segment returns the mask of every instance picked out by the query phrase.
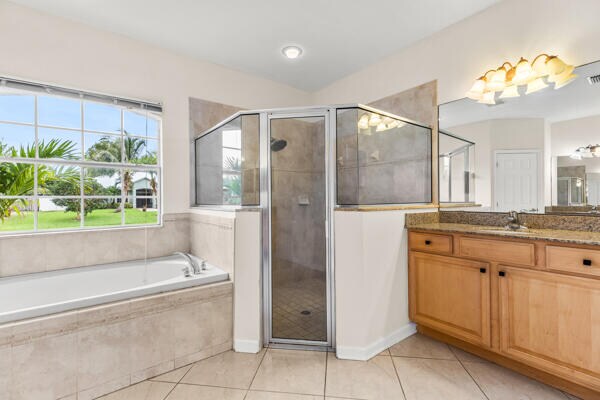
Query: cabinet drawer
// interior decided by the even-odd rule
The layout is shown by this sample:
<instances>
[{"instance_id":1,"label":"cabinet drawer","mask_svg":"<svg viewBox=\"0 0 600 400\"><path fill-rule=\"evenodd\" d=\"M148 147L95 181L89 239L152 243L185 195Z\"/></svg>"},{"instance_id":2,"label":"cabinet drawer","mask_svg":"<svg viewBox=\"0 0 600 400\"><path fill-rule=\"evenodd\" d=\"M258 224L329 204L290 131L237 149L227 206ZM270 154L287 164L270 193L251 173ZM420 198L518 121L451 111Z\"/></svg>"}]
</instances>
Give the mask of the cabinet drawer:
<instances>
[{"instance_id":1,"label":"cabinet drawer","mask_svg":"<svg viewBox=\"0 0 600 400\"><path fill-rule=\"evenodd\" d=\"M494 261L512 264L535 266L535 247L533 243L515 242L483 239L467 237L461 237L459 240L459 254L462 256L478 258L488 261Z\"/></svg>"},{"instance_id":2,"label":"cabinet drawer","mask_svg":"<svg viewBox=\"0 0 600 400\"><path fill-rule=\"evenodd\" d=\"M409 246L411 250L416 250L433 252L447 254L452 254L452 236L450 235L411 232L409 236Z\"/></svg>"},{"instance_id":3,"label":"cabinet drawer","mask_svg":"<svg viewBox=\"0 0 600 400\"><path fill-rule=\"evenodd\" d=\"M551 246L546 246L546 258L547 268L551 270L570 272L596 276L600 276L600 251L586 249Z\"/></svg>"}]
</instances>

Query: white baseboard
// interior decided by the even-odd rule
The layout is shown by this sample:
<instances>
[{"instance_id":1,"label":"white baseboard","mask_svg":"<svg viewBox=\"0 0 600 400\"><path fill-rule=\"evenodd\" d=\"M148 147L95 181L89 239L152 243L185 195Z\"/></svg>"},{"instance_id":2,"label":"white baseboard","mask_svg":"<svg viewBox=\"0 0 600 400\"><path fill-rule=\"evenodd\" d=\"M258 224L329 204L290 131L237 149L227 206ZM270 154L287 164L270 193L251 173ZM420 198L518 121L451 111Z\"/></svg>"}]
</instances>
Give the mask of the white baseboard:
<instances>
[{"instance_id":1,"label":"white baseboard","mask_svg":"<svg viewBox=\"0 0 600 400\"><path fill-rule=\"evenodd\" d=\"M356 347L336 346L336 356L341 359L366 361L380 353L395 344L416 333L416 325L412 323L409 323L387 336L379 339L373 343L366 347Z\"/></svg>"},{"instance_id":2,"label":"white baseboard","mask_svg":"<svg viewBox=\"0 0 600 400\"><path fill-rule=\"evenodd\" d=\"M235 339L233 345L234 351L244 353L258 353L262 349L262 345L260 341L254 340L247 340Z\"/></svg>"}]
</instances>

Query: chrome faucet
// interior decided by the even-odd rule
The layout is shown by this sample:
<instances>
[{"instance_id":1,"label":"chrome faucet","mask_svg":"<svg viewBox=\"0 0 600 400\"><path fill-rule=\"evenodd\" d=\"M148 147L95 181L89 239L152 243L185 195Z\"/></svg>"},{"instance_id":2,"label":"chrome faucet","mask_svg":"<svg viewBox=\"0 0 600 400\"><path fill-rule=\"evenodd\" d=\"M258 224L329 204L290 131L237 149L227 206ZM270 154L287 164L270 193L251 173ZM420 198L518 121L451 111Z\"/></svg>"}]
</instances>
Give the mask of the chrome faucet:
<instances>
[{"instance_id":1,"label":"chrome faucet","mask_svg":"<svg viewBox=\"0 0 600 400\"><path fill-rule=\"evenodd\" d=\"M175 252L174 255L180 255L184 257L189 264L182 270L187 278L192 275L199 275L202 271L206 269L206 262L203 260L201 260L200 265L190 254L182 252Z\"/></svg>"},{"instance_id":2,"label":"chrome faucet","mask_svg":"<svg viewBox=\"0 0 600 400\"><path fill-rule=\"evenodd\" d=\"M518 212L513 210L508 213L508 223L506 226L507 229L512 230L518 230L524 227L519 223L519 217Z\"/></svg>"}]
</instances>

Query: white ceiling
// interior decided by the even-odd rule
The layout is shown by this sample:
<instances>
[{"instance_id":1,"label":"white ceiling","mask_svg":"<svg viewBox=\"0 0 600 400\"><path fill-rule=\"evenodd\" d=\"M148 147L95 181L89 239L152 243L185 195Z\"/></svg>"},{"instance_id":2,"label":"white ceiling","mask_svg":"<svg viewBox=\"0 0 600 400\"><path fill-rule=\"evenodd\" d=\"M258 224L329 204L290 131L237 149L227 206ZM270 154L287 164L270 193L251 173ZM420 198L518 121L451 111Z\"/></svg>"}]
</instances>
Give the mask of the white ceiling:
<instances>
[{"instance_id":1,"label":"white ceiling","mask_svg":"<svg viewBox=\"0 0 600 400\"><path fill-rule=\"evenodd\" d=\"M600 115L600 84L590 85L586 77L600 75L600 61L575 68L578 78L567 86L557 90L550 88L528 95L507 99L496 105L488 106L466 98L441 105L439 109L440 129L447 129L466 124L493 119L524 118L542 118L551 123L597 115Z\"/></svg>"},{"instance_id":2,"label":"white ceiling","mask_svg":"<svg viewBox=\"0 0 600 400\"><path fill-rule=\"evenodd\" d=\"M398 51L440 30L488 7L498 0L232 0L11 0L16 3L61 16L157 45L180 53L281 82L308 91L313 91ZM281 54L281 48L289 44L299 44L304 50L303 56L296 60L286 60Z\"/></svg>"}]
</instances>

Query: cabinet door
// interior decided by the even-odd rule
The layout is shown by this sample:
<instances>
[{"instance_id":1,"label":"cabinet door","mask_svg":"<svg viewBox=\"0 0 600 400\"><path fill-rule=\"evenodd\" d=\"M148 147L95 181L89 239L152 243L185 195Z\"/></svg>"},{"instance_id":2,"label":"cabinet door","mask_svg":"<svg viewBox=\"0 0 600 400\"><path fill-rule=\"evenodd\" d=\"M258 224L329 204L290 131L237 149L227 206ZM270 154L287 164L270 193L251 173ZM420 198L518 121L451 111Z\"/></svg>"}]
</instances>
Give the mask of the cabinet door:
<instances>
[{"instance_id":1,"label":"cabinet door","mask_svg":"<svg viewBox=\"0 0 600 400\"><path fill-rule=\"evenodd\" d=\"M478 262L456 258L415 252L411 252L409 263L409 298L411 319L417 323L473 343L486 346L490 346L490 271L487 263Z\"/></svg>"},{"instance_id":2,"label":"cabinet door","mask_svg":"<svg viewBox=\"0 0 600 400\"><path fill-rule=\"evenodd\" d=\"M500 327L501 351L507 355L543 370L563 376L580 384L600 390L600 281L592 279L574 277L538 271L530 271L500 266L499 279Z\"/></svg>"}]
</instances>

